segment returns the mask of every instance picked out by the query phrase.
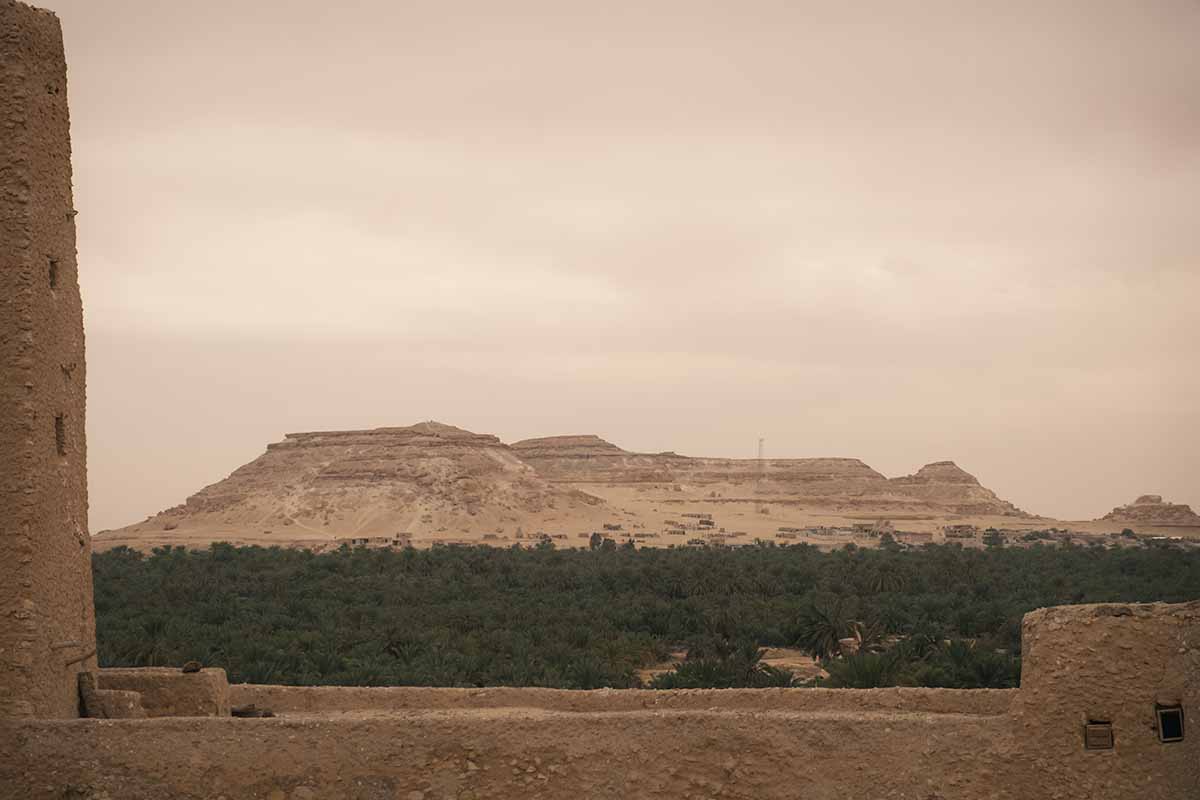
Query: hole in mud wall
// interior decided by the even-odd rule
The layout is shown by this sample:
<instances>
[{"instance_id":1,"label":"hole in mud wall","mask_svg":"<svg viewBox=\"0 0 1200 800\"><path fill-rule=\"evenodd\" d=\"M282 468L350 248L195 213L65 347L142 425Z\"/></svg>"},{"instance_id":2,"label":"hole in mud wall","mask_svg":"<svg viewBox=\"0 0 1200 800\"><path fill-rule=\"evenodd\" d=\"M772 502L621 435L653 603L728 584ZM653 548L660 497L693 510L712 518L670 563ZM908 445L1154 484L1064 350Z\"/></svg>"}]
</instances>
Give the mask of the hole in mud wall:
<instances>
[{"instance_id":1,"label":"hole in mud wall","mask_svg":"<svg viewBox=\"0 0 1200 800\"><path fill-rule=\"evenodd\" d=\"M66 455L66 429L65 416L60 414L55 417L55 440L57 453L60 457Z\"/></svg>"},{"instance_id":2,"label":"hole in mud wall","mask_svg":"<svg viewBox=\"0 0 1200 800\"><path fill-rule=\"evenodd\" d=\"M59 277L59 261L50 258L48 270L49 284L51 289L55 289L58 287Z\"/></svg>"},{"instance_id":3,"label":"hole in mud wall","mask_svg":"<svg viewBox=\"0 0 1200 800\"><path fill-rule=\"evenodd\" d=\"M1164 743L1182 742L1184 738L1184 714L1181 706L1159 706L1156 708L1158 723L1158 730L1160 741Z\"/></svg>"},{"instance_id":4,"label":"hole in mud wall","mask_svg":"<svg viewBox=\"0 0 1200 800\"><path fill-rule=\"evenodd\" d=\"M1085 750L1111 750L1114 746L1114 739L1112 725L1109 721L1090 720L1085 726L1084 735Z\"/></svg>"}]
</instances>

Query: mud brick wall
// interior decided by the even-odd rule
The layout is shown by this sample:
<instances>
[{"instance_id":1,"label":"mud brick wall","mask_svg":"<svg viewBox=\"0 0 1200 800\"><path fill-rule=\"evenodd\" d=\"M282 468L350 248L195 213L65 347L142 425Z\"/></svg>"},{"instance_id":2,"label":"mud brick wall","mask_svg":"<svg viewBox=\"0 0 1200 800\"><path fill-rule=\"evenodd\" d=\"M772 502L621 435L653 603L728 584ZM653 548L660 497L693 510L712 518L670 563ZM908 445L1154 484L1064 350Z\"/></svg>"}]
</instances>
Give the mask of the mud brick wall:
<instances>
[{"instance_id":1,"label":"mud brick wall","mask_svg":"<svg viewBox=\"0 0 1200 800\"><path fill-rule=\"evenodd\" d=\"M76 257L66 73L60 25L55 15L9 0L0 0L0 717L69 717L78 715L77 671L94 668L95 633L87 518L84 337Z\"/></svg>"}]
</instances>

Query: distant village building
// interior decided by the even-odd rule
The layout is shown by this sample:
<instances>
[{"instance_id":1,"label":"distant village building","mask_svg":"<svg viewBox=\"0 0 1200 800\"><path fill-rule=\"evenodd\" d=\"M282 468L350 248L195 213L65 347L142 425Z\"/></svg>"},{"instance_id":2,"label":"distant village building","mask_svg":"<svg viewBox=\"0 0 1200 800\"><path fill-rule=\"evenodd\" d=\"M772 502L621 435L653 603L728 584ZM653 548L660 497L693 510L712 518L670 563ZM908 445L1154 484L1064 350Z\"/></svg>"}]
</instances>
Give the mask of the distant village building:
<instances>
[{"instance_id":1,"label":"distant village building","mask_svg":"<svg viewBox=\"0 0 1200 800\"><path fill-rule=\"evenodd\" d=\"M853 528L830 527L824 526L814 526L805 529L804 534L808 536L828 537L837 536L846 536L856 534Z\"/></svg>"},{"instance_id":2,"label":"distant village building","mask_svg":"<svg viewBox=\"0 0 1200 800\"><path fill-rule=\"evenodd\" d=\"M347 544L352 547L358 547L374 549L387 549L402 548L411 546L411 536L406 533L398 533L390 536L374 537L353 537L348 539L338 540L338 544Z\"/></svg>"},{"instance_id":3,"label":"distant village building","mask_svg":"<svg viewBox=\"0 0 1200 800\"><path fill-rule=\"evenodd\" d=\"M944 539L975 539L979 534L979 527L967 524L956 524L941 527L941 533Z\"/></svg>"}]
</instances>

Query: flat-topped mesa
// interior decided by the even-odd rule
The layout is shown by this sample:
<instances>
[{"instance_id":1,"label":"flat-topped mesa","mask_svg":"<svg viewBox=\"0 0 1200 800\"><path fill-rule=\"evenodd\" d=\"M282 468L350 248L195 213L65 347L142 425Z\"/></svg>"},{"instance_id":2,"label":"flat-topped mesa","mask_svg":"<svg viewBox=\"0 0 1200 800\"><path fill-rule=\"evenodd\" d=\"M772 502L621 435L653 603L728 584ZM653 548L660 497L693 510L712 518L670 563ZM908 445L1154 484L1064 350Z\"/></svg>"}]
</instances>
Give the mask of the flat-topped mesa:
<instances>
[{"instance_id":1,"label":"flat-topped mesa","mask_svg":"<svg viewBox=\"0 0 1200 800\"><path fill-rule=\"evenodd\" d=\"M681 455L675 452L643 453L627 451L595 435L573 435L524 440L511 445L512 449L544 477L561 482L604 484L684 483L691 485L732 484L790 486L804 486L808 492L860 494L872 485L884 485L886 478L856 458L771 459L767 460L694 457Z\"/></svg>"},{"instance_id":2,"label":"flat-topped mesa","mask_svg":"<svg viewBox=\"0 0 1200 800\"><path fill-rule=\"evenodd\" d=\"M595 435L565 435L527 439L513 443L509 446L524 459L533 458L562 457L580 458L615 457L630 455L627 451Z\"/></svg>"},{"instance_id":3,"label":"flat-topped mesa","mask_svg":"<svg viewBox=\"0 0 1200 800\"><path fill-rule=\"evenodd\" d=\"M113 539L133 538L142 533L197 541L211 533L213 540L251 542L327 540L407 534L437 538L440 533L478 535L524 524L536 525L556 513L577 513L586 517L601 502L580 492L549 484L494 435L478 434L432 421L410 426L360 430L293 433L267 447L266 452L223 479L188 497L186 502L138 524L100 536Z\"/></svg>"},{"instance_id":4,"label":"flat-topped mesa","mask_svg":"<svg viewBox=\"0 0 1200 800\"><path fill-rule=\"evenodd\" d=\"M1109 521L1150 526L1171 526L1200 527L1200 516L1195 513L1189 505L1165 502L1160 494L1146 494L1138 497L1133 503L1115 508L1103 517L1104 521Z\"/></svg>"},{"instance_id":5,"label":"flat-topped mesa","mask_svg":"<svg viewBox=\"0 0 1200 800\"><path fill-rule=\"evenodd\" d=\"M267 450L304 447L364 445L385 447L394 446L438 447L442 446L505 447L499 438L489 434L478 434L459 428L434 421L429 421L406 427L388 427L359 430L302 432L285 434L284 441L267 444Z\"/></svg>"},{"instance_id":6,"label":"flat-topped mesa","mask_svg":"<svg viewBox=\"0 0 1200 800\"><path fill-rule=\"evenodd\" d=\"M751 459L689 457L674 452L642 453L628 451L594 434L531 438L507 445L494 436L431 421L409 426L290 433L224 479L188 497L186 502L133 526L97 536L99 545L136 544L144 547L175 542L202 547L209 541L297 545L405 533L418 542L453 540L511 542L543 533L576 544L621 514L623 523L658 526L662 514L656 509L643 521L627 490L651 500L657 491L672 508L698 502L777 504L806 513L852 513L857 516L928 515L1028 516L980 485L974 477L947 460L927 465L913 475L889 479L859 459L830 457Z\"/></svg>"},{"instance_id":7,"label":"flat-topped mesa","mask_svg":"<svg viewBox=\"0 0 1200 800\"><path fill-rule=\"evenodd\" d=\"M980 485L978 480L949 460L928 464L915 474L890 480L861 460L853 458L737 459L681 456L673 452L653 454L626 451L594 435L579 435L531 439L515 443L511 448L541 476L557 482L600 485L676 484L693 487L711 487L742 494L838 509L873 509L882 512L937 512L1014 516L1028 516Z\"/></svg>"},{"instance_id":8,"label":"flat-topped mesa","mask_svg":"<svg viewBox=\"0 0 1200 800\"><path fill-rule=\"evenodd\" d=\"M685 469L681 469L680 480L701 484L710 483L753 484L757 494L771 494L802 497L836 496L850 498L876 493L879 488L886 485L886 477L857 458L845 458L817 457L789 459L740 459L698 458L688 459Z\"/></svg>"},{"instance_id":9,"label":"flat-topped mesa","mask_svg":"<svg viewBox=\"0 0 1200 800\"><path fill-rule=\"evenodd\" d=\"M676 480L673 467L687 458L673 453L648 454L629 452L595 435L567 435L522 440L511 445L512 451L535 469L541 477L557 482L592 483L668 483Z\"/></svg>"}]
</instances>

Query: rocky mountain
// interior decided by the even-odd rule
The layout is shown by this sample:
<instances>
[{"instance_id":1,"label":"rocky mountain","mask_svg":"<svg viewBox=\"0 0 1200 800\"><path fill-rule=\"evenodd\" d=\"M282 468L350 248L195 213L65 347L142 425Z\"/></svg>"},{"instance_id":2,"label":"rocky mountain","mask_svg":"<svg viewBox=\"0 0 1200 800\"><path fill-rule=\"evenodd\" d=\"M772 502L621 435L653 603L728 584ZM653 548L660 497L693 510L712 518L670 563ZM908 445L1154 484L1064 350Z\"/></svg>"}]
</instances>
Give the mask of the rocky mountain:
<instances>
[{"instance_id":1,"label":"rocky mountain","mask_svg":"<svg viewBox=\"0 0 1200 800\"><path fill-rule=\"evenodd\" d=\"M1138 524L1150 526L1177 526L1200 527L1200 515L1195 514L1189 505L1168 503L1159 495L1141 495L1133 503L1118 507L1102 518L1102 520L1129 524Z\"/></svg>"},{"instance_id":2,"label":"rocky mountain","mask_svg":"<svg viewBox=\"0 0 1200 800\"><path fill-rule=\"evenodd\" d=\"M1029 517L950 461L930 463L912 475L891 479L853 458L741 459L691 457L672 452L636 454L593 435L545 437L505 444L495 437L431 421L406 427L287 434L257 458L177 505L128 528L96 534L99 549L125 544L145 548L166 544L204 546L213 541L322 548L347 539L410 537L416 543L488 540L502 546L531 541L542 532L576 546L597 529L650 542L680 520L704 513L745 538L774 535L778 529L807 524L827 525L866 519L896 518L932 529L948 519L963 517Z\"/></svg>"},{"instance_id":3,"label":"rocky mountain","mask_svg":"<svg viewBox=\"0 0 1200 800\"><path fill-rule=\"evenodd\" d=\"M694 488L710 487L742 492L764 499L786 499L847 510L857 506L885 511L933 511L965 515L1029 516L981 485L977 479L950 461L933 462L912 475L889 479L856 458L748 459L695 458L671 452L648 454L628 452L596 436L580 435L541 438L515 442L511 449L542 476L552 481L589 485L635 485L645 483L681 484Z\"/></svg>"},{"instance_id":4,"label":"rocky mountain","mask_svg":"<svg viewBox=\"0 0 1200 800\"><path fill-rule=\"evenodd\" d=\"M980 484L976 478L950 461L940 461L926 465L913 475L888 479L888 490L914 501L949 510L961 515L994 515L1028 517L1027 513L1008 502L1001 499L993 492Z\"/></svg>"},{"instance_id":5,"label":"rocky mountain","mask_svg":"<svg viewBox=\"0 0 1200 800\"><path fill-rule=\"evenodd\" d=\"M477 434L434 421L407 427L287 434L281 442L270 444L264 454L188 498L185 503L108 536L171 531L176 538L192 533L238 533L238 540L325 539L411 534L460 533L496 530L559 514L586 515L602 501L585 493L547 483L495 436Z\"/></svg>"}]
</instances>

